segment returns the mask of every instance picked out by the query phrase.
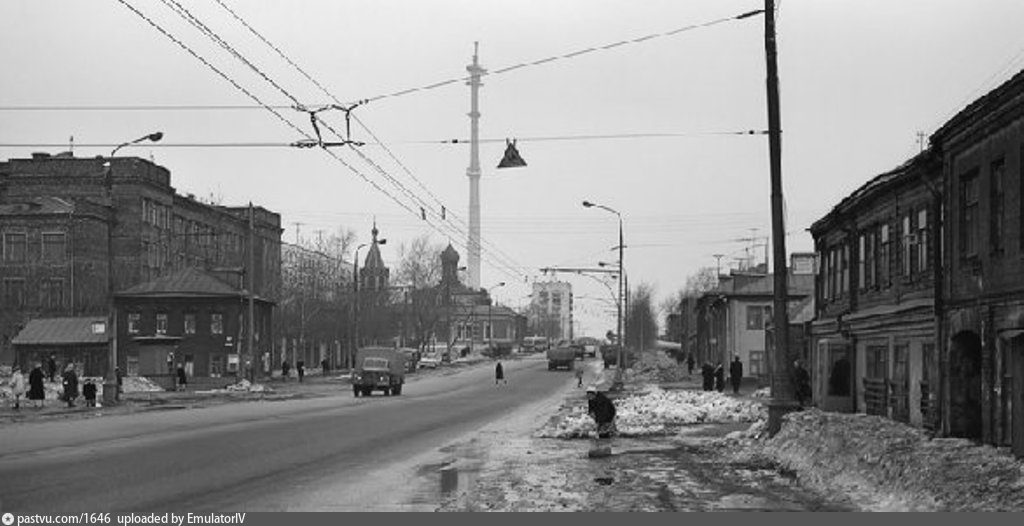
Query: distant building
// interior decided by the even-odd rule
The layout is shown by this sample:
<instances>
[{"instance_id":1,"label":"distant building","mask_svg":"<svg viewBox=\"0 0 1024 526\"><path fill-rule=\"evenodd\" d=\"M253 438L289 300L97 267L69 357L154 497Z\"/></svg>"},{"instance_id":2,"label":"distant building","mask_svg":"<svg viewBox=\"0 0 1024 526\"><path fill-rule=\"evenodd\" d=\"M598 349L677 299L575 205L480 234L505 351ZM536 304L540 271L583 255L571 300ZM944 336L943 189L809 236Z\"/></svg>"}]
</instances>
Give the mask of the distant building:
<instances>
[{"instance_id":1,"label":"distant building","mask_svg":"<svg viewBox=\"0 0 1024 526\"><path fill-rule=\"evenodd\" d=\"M707 361L726 364L737 355L745 365L744 375L754 377L767 376L768 367L765 343L765 330L772 318L774 295L774 275L763 273L763 267L758 267L761 272L745 271L734 271L726 276L720 276L718 285L698 298L696 304L696 349L695 358L698 362ZM793 253L789 270L787 302L791 307L814 293L813 254Z\"/></svg>"},{"instance_id":2,"label":"distant building","mask_svg":"<svg viewBox=\"0 0 1024 526\"><path fill-rule=\"evenodd\" d=\"M533 336L545 336L553 341L573 339L573 297L571 284L567 282L557 281L534 282L528 314L528 329Z\"/></svg>"},{"instance_id":3,"label":"distant building","mask_svg":"<svg viewBox=\"0 0 1024 526\"><path fill-rule=\"evenodd\" d=\"M280 215L259 207L230 207L204 203L192 197L179 195L172 186L168 169L136 157L80 158L68 153L53 155L39 153L29 158L0 161L0 253L0 361L11 360L11 341L32 319L107 315L112 291L121 291L189 267L223 274L226 279L246 279L246 288L270 302L277 302L281 284ZM270 341L262 341L260 350L270 352ZM249 262L250 246L255 264Z\"/></svg>"}]
</instances>

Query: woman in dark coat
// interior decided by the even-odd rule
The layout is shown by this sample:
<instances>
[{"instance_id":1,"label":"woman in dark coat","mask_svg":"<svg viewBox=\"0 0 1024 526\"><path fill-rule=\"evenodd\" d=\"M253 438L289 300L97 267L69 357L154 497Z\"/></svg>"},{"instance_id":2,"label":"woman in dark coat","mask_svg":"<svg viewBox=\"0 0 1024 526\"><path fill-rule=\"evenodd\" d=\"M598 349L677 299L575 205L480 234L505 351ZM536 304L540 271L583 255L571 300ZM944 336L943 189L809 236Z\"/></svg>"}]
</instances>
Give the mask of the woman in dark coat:
<instances>
[{"instance_id":1,"label":"woman in dark coat","mask_svg":"<svg viewBox=\"0 0 1024 526\"><path fill-rule=\"evenodd\" d=\"M64 399L67 403L69 407L74 407L74 401L79 397L78 378L73 363L69 363L65 369L62 377L63 381L64 395Z\"/></svg>"},{"instance_id":2,"label":"woman in dark coat","mask_svg":"<svg viewBox=\"0 0 1024 526\"><path fill-rule=\"evenodd\" d=\"M497 362L495 369L495 385L499 385L499 382L507 384L507 382L504 377L503 368L501 362Z\"/></svg>"},{"instance_id":3,"label":"woman in dark coat","mask_svg":"<svg viewBox=\"0 0 1024 526\"><path fill-rule=\"evenodd\" d=\"M29 375L29 389L27 394L28 400L39 401L33 403L38 407L42 407L45 399L45 391L44 386L45 376L40 363L36 363Z\"/></svg>"},{"instance_id":4,"label":"woman in dark coat","mask_svg":"<svg viewBox=\"0 0 1024 526\"><path fill-rule=\"evenodd\" d=\"M714 389L719 392L723 392L725 383L724 368L720 361L714 369Z\"/></svg>"}]
</instances>

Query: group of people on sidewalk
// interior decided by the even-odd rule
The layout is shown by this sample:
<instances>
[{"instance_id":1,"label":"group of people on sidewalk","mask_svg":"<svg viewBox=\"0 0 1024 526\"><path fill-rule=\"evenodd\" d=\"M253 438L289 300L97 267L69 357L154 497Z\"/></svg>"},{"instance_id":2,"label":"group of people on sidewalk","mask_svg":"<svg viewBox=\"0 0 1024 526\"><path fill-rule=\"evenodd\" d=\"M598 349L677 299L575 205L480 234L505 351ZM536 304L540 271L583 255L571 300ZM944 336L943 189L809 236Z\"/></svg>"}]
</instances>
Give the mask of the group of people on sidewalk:
<instances>
[{"instance_id":1,"label":"group of people on sidewalk","mask_svg":"<svg viewBox=\"0 0 1024 526\"><path fill-rule=\"evenodd\" d=\"M57 368L55 357L51 355L44 365L41 361L35 363L26 380L19 364L13 364L9 382L11 393L11 404L14 410L20 411L22 397L32 403L33 407L40 408L45 407L46 393L45 382L55 383ZM79 397L84 398L87 407L96 407L97 387L93 379L87 378L81 386L75 362L67 362L60 377L61 383L59 399L67 404L67 407L75 407L75 403ZM121 383L121 377L119 369L117 373L119 390Z\"/></svg>"},{"instance_id":2,"label":"group of people on sidewalk","mask_svg":"<svg viewBox=\"0 0 1024 526\"><path fill-rule=\"evenodd\" d=\"M713 366L710 361L705 361L701 368L702 384L703 391L714 391L723 392L725 388L725 372L723 364L720 360L717 365ZM743 376L743 365L739 356L735 356L729 367L729 379L733 390L733 394L739 394ZM689 374L692 375L693 359L691 355L687 360Z\"/></svg>"}]
</instances>

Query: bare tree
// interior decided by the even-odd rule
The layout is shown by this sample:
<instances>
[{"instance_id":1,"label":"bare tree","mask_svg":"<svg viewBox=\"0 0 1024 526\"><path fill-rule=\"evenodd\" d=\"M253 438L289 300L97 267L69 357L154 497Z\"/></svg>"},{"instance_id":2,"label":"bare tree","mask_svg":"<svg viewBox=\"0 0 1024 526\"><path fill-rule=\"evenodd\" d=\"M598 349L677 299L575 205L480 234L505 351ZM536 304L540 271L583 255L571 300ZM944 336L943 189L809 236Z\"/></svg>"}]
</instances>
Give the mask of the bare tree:
<instances>
[{"instance_id":1,"label":"bare tree","mask_svg":"<svg viewBox=\"0 0 1024 526\"><path fill-rule=\"evenodd\" d=\"M444 248L443 245L432 243L429 235L425 234L415 238L408 244L404 243L399 246L399 262L395 277L397 283L410 286L416 289L433 286L439 281L441 274L441 266L440 255Z\"/></svg>"},{"instance_id":2,"label":"bare tree","mask_svg":"<svg viewBox=\"0 0 1024 526\"><path fill-rule=\"evenodd\" d=\"M635 288L631 288L629 292L628 310L626 314L627 329L626 334L627 338L626 346L642 350L653 345L658 336L658 330L657 319L654 311L653 300L654 289L652 285L646 283L642 283Z\"/></svg>"}]
</instances>

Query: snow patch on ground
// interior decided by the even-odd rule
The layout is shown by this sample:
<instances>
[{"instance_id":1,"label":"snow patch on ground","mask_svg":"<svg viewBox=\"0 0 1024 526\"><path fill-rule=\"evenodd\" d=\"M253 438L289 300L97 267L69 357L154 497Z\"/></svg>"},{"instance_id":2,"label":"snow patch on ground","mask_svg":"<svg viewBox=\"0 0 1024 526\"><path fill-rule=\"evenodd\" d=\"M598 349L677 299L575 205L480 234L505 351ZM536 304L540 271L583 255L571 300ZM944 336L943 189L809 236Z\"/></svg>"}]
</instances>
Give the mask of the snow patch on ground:
<instances>
[{"instance_id":1,"label":"snow patch on ground","mask_svg":"<svg viewBox=\"0 0 1024 526\"><path fill-rule=\"evenodd\" d=\"M802 482L823 492L838 492L846 494L863 509L874 511L1018 511L1024 508L1024 462L1014 459L1008 451L958 438L932 438L927 431L877 416L829 413L813 409L787 415L778 434L771 439L750 440L762 434L755 426L743 433L733 433L725 440L745 442L746 447L736 448L740 456L767 458L796 473Z\"/></svg>"},{"instance_id":2,"label":"snow patch on ground","mask_svg":"<svg viewBox=\"0 0 1024 526\"><path fill-rule=\"evenodd\" d=\"M240 392L261 393L271 393L275 391L271 388L261 383L253 383L246 379L243 379L238 382L221 389L215 389L196 391L196 393L205 394L214 394Z\"/></svg>"},{"instance_id":3,"label":"snow patch on ground","mask_svg":"<svg viewBox=\"0 0 1024 526\"><path fill-rule=\"evenodd\" d=\"M674 434L674 426L705 423L752 422L765 418L763 405L727 396L717 392L689 391L667 391L654 386L645 392L616 401L616 426L620 436L635 437ZM545 427L536 436L542 438L596 438L596 425L583 406L573 409L552 426Z\"/></svg>"}]
</instances>

